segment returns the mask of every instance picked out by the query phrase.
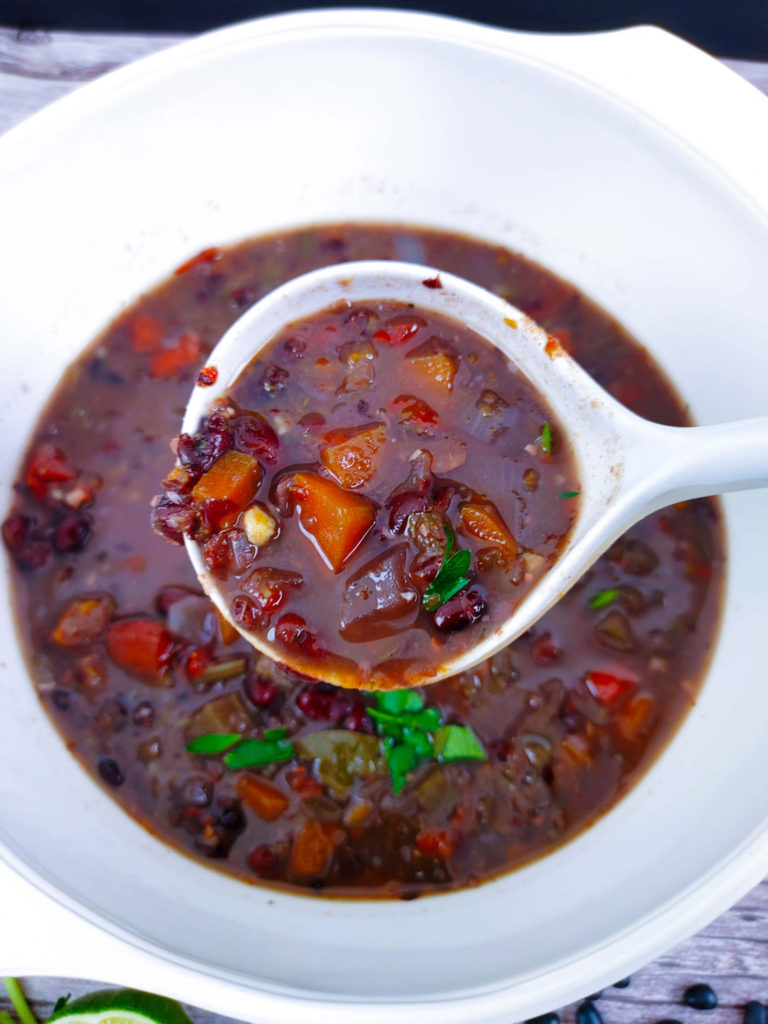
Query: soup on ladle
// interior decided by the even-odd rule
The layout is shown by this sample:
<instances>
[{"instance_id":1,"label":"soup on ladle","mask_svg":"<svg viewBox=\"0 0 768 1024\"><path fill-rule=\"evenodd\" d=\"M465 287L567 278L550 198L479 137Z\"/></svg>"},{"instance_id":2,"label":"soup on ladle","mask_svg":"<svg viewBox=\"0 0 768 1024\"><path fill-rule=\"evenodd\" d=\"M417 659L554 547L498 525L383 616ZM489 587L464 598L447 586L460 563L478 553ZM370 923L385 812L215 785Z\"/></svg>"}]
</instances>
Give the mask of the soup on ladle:
<instances>
[{"instance_id":1,"label":"soup on ladle","mask_svg":"<svg viewBox=\"0 0 768 1024\"><path fill-rule=\"evenodd\" d=\"M576 463L564 428L543 397L503 351L465 323L435 310L435 292L444 291L441 279L408 266L406 296L392 268L384 264L376 298L354 299L344 274L319 272L324 288L298 282L299 303L318 308L270 334L271 317L256 306L225 336L198 379L192 429L175 439L176 462L152 511L156 530L173 542L186 541L202 583L234 626L260 649L306 675L349 686L384 689L415 685L454 670L455 660L496 635L501 624L559 555L577 514L580 487ZM353 277L366 294L375 294L375 269ZM258 327L262 347L237 373L231 363L252 350ZM264 299L276 313L295 309L279 296ZM333 284L341 295L329 306L326 288ZM288 283L288 295L297 295L296 281ZM399 297L389 297L397 280Z\"/></svg>"}]
</instances>

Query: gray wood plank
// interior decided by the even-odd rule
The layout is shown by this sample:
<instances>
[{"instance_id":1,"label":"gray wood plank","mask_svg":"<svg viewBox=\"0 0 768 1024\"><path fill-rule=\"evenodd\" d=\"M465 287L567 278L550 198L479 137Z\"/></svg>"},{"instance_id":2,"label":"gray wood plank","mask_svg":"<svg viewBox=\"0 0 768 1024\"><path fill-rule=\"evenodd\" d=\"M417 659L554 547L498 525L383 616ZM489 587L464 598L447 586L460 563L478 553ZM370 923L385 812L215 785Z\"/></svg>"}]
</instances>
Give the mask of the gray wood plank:
<instances>
[{"instance_id":1,"label":"gray wood plank","mask_svg":"<svg viewBox=\"0 0 768 1024\"><path fill-rule=\"evenodd\" d=\"M672 1017L686 1024L734 1024L741 1019L741 1008L750 998L768 1003L768 879L707 928L636 973L628 989L607 989L597 1004L606 1024L644 1024ZM111 69L172 44L182 37L100 34L25 32L0 27L0 134L40 108ZM71 992L75 996L93 990L94 983L80 979L37 977L22 980L38 1019L45 1020L58 996ZM701 979L713 984L721 1000L718 1009L703 1016L680 1005L684 987ZM725 64L768 95L768 63L726 60ZM224 1024L229 1018L187 1007L194 1021L200 1024ZM560 1011L566 1024L574 1021L577 1003ZM4 992L0 996L0 1008L11 1009Z\"/></svg>"}]
</instances>

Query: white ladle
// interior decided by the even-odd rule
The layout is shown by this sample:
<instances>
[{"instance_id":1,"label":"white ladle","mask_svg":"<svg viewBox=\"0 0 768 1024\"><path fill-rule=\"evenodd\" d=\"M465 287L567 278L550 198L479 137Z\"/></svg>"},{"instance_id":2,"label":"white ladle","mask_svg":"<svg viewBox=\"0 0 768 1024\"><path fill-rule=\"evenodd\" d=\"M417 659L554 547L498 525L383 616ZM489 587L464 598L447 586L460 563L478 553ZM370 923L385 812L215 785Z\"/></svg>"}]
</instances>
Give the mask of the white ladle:
<instances>
[{"instance_id":1,"label":"white ladle","mask_svg":"<svg viewBox=\"0 0 768 1024\"><path fill-rule=\"evenodd\" d=\"M676 501L768 485L768 416L713 426L682 428L660 426L633 414L599 387L545 331L519 310L483 288L433 268L391 261L364 261L328 267L291 280L260 300L227 330L207 361L219 371L214 387L195 387L187 405L182 430L193 434L214 399L222 397L260 350L286 325L312 315L342 299L357 301L393 300L413 304L460 321L500 348L545 398L568 432L578 464L581 484L580 509L567 544L556 561L496 631L435 669L434 680L471 668L514 640L540 618L626 529L651 512ZM233 620L215 579L207 571L199 544L187 538L186 547L203 588L227 619ZM285 651L233 624L251 644L279 662L290 664ZM425 287L424 282L439 275L441 287ZM332 672L317 677L338 683Z\"/></svg>"}]
</instances>

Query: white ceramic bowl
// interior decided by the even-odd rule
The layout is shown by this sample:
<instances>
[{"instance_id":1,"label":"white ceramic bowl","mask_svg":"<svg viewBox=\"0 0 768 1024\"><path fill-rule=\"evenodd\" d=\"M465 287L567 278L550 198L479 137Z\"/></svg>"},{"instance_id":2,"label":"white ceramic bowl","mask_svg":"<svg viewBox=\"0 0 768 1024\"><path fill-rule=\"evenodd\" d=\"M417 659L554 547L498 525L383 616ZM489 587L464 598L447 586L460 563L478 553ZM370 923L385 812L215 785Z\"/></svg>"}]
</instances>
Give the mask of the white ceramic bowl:
<instances>
[{"instance_id":1,"label":"white ceramic bowl","mask_svg":"<svg viewBox=\"0 0 768 1024\"><path fill-rule=\"evenodd\" d=\"M287 15L214 33L119 71L41 113L0 140L0 320L3 343L0 474L5 504L27 434L64 366L119 309L198 249L282 226L354 218L407 221L468 232L522 250L578 284L635 332L676 380L702 423L767 412L766 281L768 277L768 102L711 58L649 27L583 38L517 34L429 16L353 10ZM74 762L36 701L4 602L0 616L3 742L0 746L0 827L6 864L0 871L3 972L70 974L152 988L236 1016L274 1024L328 1021L506 1022L558 1005L626 974L719 913L768 870L768 787L753 783L768 776L763 641L768 602L767 496L753 492L726 501L729 544L727 609L706 686L696 707L656 765L612 813L556 853L479 889L404 903L332 902L249 888L167 849L126 816Z\"/></svg>"}]
</instances>

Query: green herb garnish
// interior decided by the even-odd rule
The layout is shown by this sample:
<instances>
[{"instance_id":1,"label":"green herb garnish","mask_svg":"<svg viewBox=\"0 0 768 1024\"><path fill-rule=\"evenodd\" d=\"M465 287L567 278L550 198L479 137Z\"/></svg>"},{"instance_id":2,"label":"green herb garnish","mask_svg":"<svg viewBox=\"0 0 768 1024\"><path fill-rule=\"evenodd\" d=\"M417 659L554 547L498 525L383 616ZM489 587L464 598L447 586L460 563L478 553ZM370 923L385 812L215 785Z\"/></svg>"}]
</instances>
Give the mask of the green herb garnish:
<instances>
[{"instance_id":1,"label":"green herb garnish","mask_svg":"<svg viewBox=\"0 0 768 1024\"><path fill-rule=\"evenodd\" d=\"M376 694L377 708L370 708L368 712L375 722L378 733L383 739L384 752L390 772L394 792L399 794L407 783L407 774L426 760L435 759L442 763L464 760L487 760L487 756L476 736L468 726L444 725L439 709L433 706L424 707L424 699L414 690L398 690Z\"/></svg>"},{"instance_id":2,"label":"green herb garnish","mask_svg":"<svg viewBox=\"0 0 768 1024\"><path fill-rule=\"evenodd\" d=\"M424 707L424 698L415 690L405 689L381 692L376 694L377 706L379 711L387 712L394 715L402 714L404 712L420 712Z\"/></svg>"},{"instance_id":3,"label":"green herb garnish","mask_svg":"<svg viewBox=\"0 0 768 1024\"><path fill-rule=\"evenodd\" d=\"M620 595L618 588L611 588L600 592L596 593L589 599L588 604L589 608L595 610L599 610L604 608L613 603Z\"/></svg>"},{"instance_id":4,"label":"green herb garnish","mask_svg":"<svg viewBox=\"0 0 768 1024\"><path fill-rule=\"evenodd\" d=\"M468 726L446 725L436 730L434 738L435 750L438 760L444 763L467 759L487 761L487 755L474 733Z\"/></svg>"},{"instance_id":5,"label":"green herb garnish","mask_svg":"<svg viewBox=\"0 0 768 1024\"><path fill-rule=\"evenodd\" d=\"M188 752L203 755L212 755L226 753L223 759L229 769L235 770L283 761L293 756L293 747L290 740L285 739L286 729L272 729L265 732L263 738L244 738L239 734L208 734L197 738L189 743L186 748Z\"/></svg>"},{"instance_id":6,"label":"green herb garnish","mask_svg":"<svg viewBox=\"0 0 768 1024\"><path fill-rule=\"evenodd\" d=\"M287 730L284 728L268 729L264 732L263 737L266 740L281 740L285 738L287 734Z\"/></svg>"},{"instance_id":7,"label":"green herb garnish","mask_svg":"<svg viewBox=\"0 0 768 1024\"><path fill-rule=\"evenodd\" d=\"M552 449L552 441L553 441L551 428L548 422L545 422L538 440L542 451L546 455L551 455Z\"/></svg>"},{"instance_id":8,"label":"green herb garnish","mask_svg":"<svg viewBox=\"0 0 768 1024\"><path fill-rule=\"evenodd\" d=\"M422 605L426 611L432 612L439 608L454 596L470 582L467 574L471 560L471 554L469 550L463 549L452 554L454 543L454 539L451 527L445 524L445 533L448 542L442 563L436 576L426 589L422 598Z\"/></svg>"},{"instance_id":9,"label":"green herb garnish","mask_svg":"<svg viewBox=\"0 0 768 1024\"><path fill-rule=\"evenodd\" d=\"M384 751L391 777L393 790L396 794L400 793L405 786L407 773L415 767L419 760L417 753L412 747L404 743L397 744L391 739L386 739L384 745Z\"/></svg>"},{"instance_id":10,"label":"green herb garnish","mask_svg":"<svg viewBox=\"0 0 768 1024\"><path fill-rule=\"evenodd\" d=\"M561 491L558 496L562 499L567 499L574 498L579 496L581 492L579 491Z\"/></svg>"},{"instance_id":11,"label":"green herb garnish","mask_svg":"<svg viewBox=\"0 0 768 1024\"><path fill-rule=\"evenodd\" d=\"M294 752L292 742L285 740L271 740L254 738L244 740L236 747L224 756L224 762L231 770L236 770L284 761L292 758Z\"/></svg>"},{"instance_id":12,"label":"green herb garnish","mask_svg":"<svg viewBox=\"0 0 768 1024\"><path fill-rule=\"evenodd\" d=\"M239 734L212 734L214 733L200 736L188 744L186 748L188 752L198 754L218 754L223 752L238 743L243 737Z\"/></svg>"}]
</instances>

